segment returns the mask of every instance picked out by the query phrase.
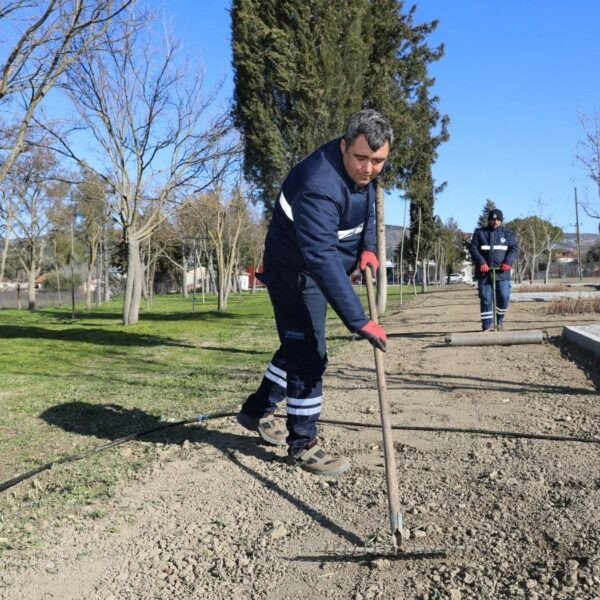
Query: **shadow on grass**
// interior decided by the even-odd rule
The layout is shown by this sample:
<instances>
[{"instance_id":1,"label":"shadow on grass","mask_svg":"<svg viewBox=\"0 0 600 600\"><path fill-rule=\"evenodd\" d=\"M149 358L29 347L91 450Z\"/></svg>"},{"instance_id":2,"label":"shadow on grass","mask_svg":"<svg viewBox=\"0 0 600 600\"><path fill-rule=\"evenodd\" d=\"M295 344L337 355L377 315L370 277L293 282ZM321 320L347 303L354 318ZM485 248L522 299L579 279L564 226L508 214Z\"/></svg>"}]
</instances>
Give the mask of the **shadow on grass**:
<instances>
[{"instance_id":1,"label":"shadow on grass","mask_svg":"<svg viewBox=\"0 0 600 600\"><path fill-rule=\"evenodd\" d=\"M265 489L275 493L312 518L323 527L354 545L360 545L364 542L355 534L345 529L282 487L272 479L258 472L239 459L241 455L250 456L270 463L281 463L286 460L280 455L258 444L254 438L205 428L201 425L189 427L180 424L169 429L146 434L142 433L135 439L157 443L170 444L180 444L184 439L191 442L209 444L218 450L237 467L261 483ZM138 409L130 409L114 404L97 405L81 402L72 402L54 406L41 413L41 418L48 423L77 434L104 438L108 440L117 440L125 436L159 427L165 423L155 416Z\"/></svg>"},{"instance_id":2,"label":"shadow on grass","mask_svg":"<svg viewBox=\"0 0 600 600\"><path fill-rule=\"evenodd\" d=\"M229 312L223 312L216 310L193 312L191 309L171 312L141 312L139 316L139 322L148 321L170 321L193 320L200 321L220 319L227 320L232 320L244 318L251 318L254 316L262 316L247 313L241 314L237 314ZM108 312L99 311L95 312L77 312L76 319L122 320L122 313ZM72 322L70 314L63 311L53 310L45 310L44 313L52 316L60 322Z\"/></svg>"},{"instance_id":3,"label":"shadow on grass","mask_svg":"<svg viewBox=\"0 0 600 600\"><path fill-rule=\"evenodd\" d=\"M74 342L85 342L100 345L141 346L174 346L190 348L196 347L174 339L123 331L108 331L103 329L79 328L70 328L58 330L39 327L27 326L1 325L0 330L0 338L11 339L19 339L19 338L69 341Z\"/></svg>"},{"instance_id":4,"label":"shadow on grass","mask_svg":"<svg viewBox=\"0 0 600 600\"><path fill-rule=\"evenodd\" d=\"M201 344L197 349L198 350L222 352L227 353L257 355L265 355L265 362L267 362L272 355L272 350L253 350L245 348L225 347L213 346L205 345Z\"/></svg>"},{"instance_id":5,"label":"shadow on grass","mask_svg":"<svg viewBox=\"0 0 600 600\"><path fill-rule=\"evenodd\" d=\"M66 431L80 435L91 436L113 440L136 433L156 428L166 424L161 418L138 409L131 409L115 404L95 404L75 401L56 405L45 410L39 415L43 420ZM182 435L182 427L176 427L145 436L141 435L136 439L164 443L178 443Z\"/></svg>"}]
</instances>

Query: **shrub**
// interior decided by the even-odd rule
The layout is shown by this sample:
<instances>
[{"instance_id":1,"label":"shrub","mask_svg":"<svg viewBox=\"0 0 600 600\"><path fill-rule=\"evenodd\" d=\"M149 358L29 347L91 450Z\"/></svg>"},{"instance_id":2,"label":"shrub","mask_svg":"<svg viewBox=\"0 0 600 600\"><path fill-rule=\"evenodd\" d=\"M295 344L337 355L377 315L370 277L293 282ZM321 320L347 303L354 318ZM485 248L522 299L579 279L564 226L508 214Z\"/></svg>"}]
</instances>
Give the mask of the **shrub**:
<instances>
[{"instance_id":1,"label":"shrub","mask_svg":"<svg viewBox=\"0 0 600 600\"><path fill-rule=\"evenodd\" d=\"M564 315L590 313L600 313L600 298L565 298L550 303L546 310L548 314L559 314Z\"/></svg>"}]
</instances>

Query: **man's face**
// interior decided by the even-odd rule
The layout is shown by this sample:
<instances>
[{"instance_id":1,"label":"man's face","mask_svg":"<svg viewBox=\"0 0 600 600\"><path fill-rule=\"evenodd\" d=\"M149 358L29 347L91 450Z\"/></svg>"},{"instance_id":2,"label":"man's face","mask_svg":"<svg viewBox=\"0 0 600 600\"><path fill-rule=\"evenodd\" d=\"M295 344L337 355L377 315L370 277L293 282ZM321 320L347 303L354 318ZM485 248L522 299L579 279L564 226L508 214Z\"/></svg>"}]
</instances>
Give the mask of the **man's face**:
<instances>
[{"instance_id":1,"label":"man's face","mask_svg":"<svg viewBox=\"0 0 600 600\"><path fill-rule=\"evenodd\" d=\"M386 141L378 150L374 151L371 149L364 135L360 134L349 146L343 138L340 143L344 167L349 177L360 187L364 187L371 181L381 173L389 153L389 142Z\"/></svg>"},{"instance_id":2,"label":"man's face","mask_svg":"<svg viewBox=\"0 0 600 600\"><path fill-rule=\"evenodd\" d=\"M488 226L491 228L496 229L501 225L502 221L498 219L490 218L488 220Z\"/></svg>"}]
</instances>

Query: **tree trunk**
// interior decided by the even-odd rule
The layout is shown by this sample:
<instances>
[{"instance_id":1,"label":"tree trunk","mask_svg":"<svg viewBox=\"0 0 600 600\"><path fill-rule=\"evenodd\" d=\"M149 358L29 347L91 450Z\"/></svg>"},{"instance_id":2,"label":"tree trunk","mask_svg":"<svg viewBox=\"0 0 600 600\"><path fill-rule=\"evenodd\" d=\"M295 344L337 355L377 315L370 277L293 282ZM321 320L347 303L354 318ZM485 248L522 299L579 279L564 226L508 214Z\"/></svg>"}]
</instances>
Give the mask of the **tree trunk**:
<instances>
[{"instance_id":1,"label":"tree trunk","mask_svg":"<svg viewBox=\"0 0 600 600\"><path fill-rule=\"evenodd\" d=\"M405 199L404 204L404 210L403 223L401 243L400 256L400 301L401 307L403 304L403 296L404 274L404 263L403 259L405 236L406 220L407 206L407 202Z\"/></svg>"},{"instance_id":2,"label":"tree trunk","mask_svg":"<svg viewBox=\"0 0 600 600\"><path fill-rule=\"evenodd\" d=\"M13 215L11 207L9 208L7 217L6 222L2 253L0 260L0 284L2 284L4 278L5 268L8 253L10 236L11 232Z\"/></svg>"},{"instance_id":3,"label":"tree trunk","mask_svg":"<svg viewBox=\"0 0 600 600\"><path fill-rule=\"evenodd\" d=\"M74 243L74 228L73 226L74 214L71 221L70 234L71 243L69 261L70 265L71 279L71 319L75 319L75 270Z\"/></svg>"},{"instance_id":4,"label":"tree trunk","mask_svg":"<svg viewBox=\"0 0 600 600\"><path fill-rule=\"evenodd\" d=\"M381 317L385 314L387 301L387 256L386 249L385 228L384 191L382 185L378 183L377 190L375 208L376 214L377 250L378 258L380 265L377 275L377 284L376 303L378 316Z\"/></svg>"},{"instance_id":5,"label":"tree trunk","mask_svg":"<svg viewBox=\"0 0 600 600\"><path fill-rule=\"evenodd\" d=\"M92 241L89 244L89 260L87 268L86 285L86 309L91 311L92 303L92 279L96 263L97 251L97 244ZM98 285L98 282L95 284Z\"/></svg>"},{"instance_id":6,"label":"tree trunk","mask_svg":"<svg viewBox=\"0 0 600 600\"><path fill-rule=\"evenodd\" d=\"M32 311L36 309L36 291L35 287L36 271L33 263L28 271L28 309Z\"/></svg>"},{"instance_id":7,"label":"tree trunk","mask_svg":"<svg viewBox=\"0 0 600 600\"><path fill-rule=\"evenodd\" d=\"M182 262L182 293L184 298L188 298L188 287L187 283L188 265L188 261L185 248L183 249Z\"/></svg>"},{"instance_id":8,"label":"tree trunk","mask_svg":"<svg viewBox=\"0 0 600 600\"><path fill-rule=\"evenodd\" d=\"M139 241L128 236L128 240L127 244L128 250L128 260L127 277L124 302L123 311L123 325L129 325L137 323L139 319L139 311L141 299L142 275L140 255Z\"/></svg>"},{"instance_id":9,"label":"tree trunk","mask_svg":"<svg viewBox=\"0 0 600 600\"><path fill-rule=\"evenodd\" d=\"M53 244L54 252L54 261L56 277L57 291L57 302L59 307L62 303L61 294L61 288L60 275L58 265L58 261L56 251L56 243L55 239Z\"/></svg>"},{"instance_id":10,"label":"tree trunk","mask_svg":"<svg viewBox=\"0 0 600 600\"><path fill-rule=\"evenodd\" d=\"M416 297L416 278L418 270L418 264L420 244L421 228L421 209L419 205L418 216L417 243L415 251L415 272L413 278L413 283L414 293ZM424 279L424 268L422 268L422 283Z\"/></svg>"},{"instance_id":11,"label":"tree trunk","mask_svg":"<svg viewBox=\"0 0 600 600\"><path fill-rule=\"evenodd\" d=\"M226 277L223 253L217 249L217 283L218 305L217 307L219 311L225 311L227 308L227 299L226 288L228 285Z\"/></svg>"},{"instance_id":12,"label":"tree trunk","mask_svg":"<svg viewBox=\"0 0 600 600\"><path fill-rule=\"evenodd\" d=\"M103 239L102 243L103 247L103 266L104 288L104 301L109 302L111 298L110 281L110 258L108 250L106 231L106 227L104 225L103 230Z\"/></svg>"},{"instance_id":13,"label":"tree trunk","mask_svg":"<svg viewBox=\"0 0 600 600\"><path fill-rule=\"evenodd\" d=\"M19 310L22 308L21 299L21 285L19 279L18 272L17 274L17 279L16 296L17 310Z\"/></svg>"},{"instance_id":14,"label":"tree trunk","mask_svg":"<svg viewBox=\"0 0 600 600\"><path fill-rule=\"evenodd\" d=\"M95 290L95 304L97 307L101 306L101 268L102 262L101 253L98 251L95 266L95 277L96 281Z\"/></svg>"},{"instance_id":15,"label":"tree trunk","mask_svg":"<svg viewBox=\"0 0 600 600\"><path fill-rule=\"evenodd\" d=\"M549 274L551 265L552 257L552 252L550 249L548 253L548 258L545 272L544 283L548 285L549 278Z\"/></svg>"}]
</instances>

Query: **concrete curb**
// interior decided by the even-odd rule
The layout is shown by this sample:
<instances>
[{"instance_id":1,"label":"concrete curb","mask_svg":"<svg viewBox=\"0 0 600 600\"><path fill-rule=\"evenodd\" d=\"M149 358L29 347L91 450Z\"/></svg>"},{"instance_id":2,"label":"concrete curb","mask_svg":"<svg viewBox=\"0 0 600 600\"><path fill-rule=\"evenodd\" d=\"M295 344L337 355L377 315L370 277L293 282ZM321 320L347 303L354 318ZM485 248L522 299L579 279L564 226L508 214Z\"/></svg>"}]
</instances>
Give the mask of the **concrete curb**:
<instances>
[{"instance_id":1,"label":"concrete curb","mask_svg":"<svg viewBox=\"0 0 600 600\"><path fill-rule=\"evenodd\" d=\"M571 342L594 352L596 355L600 356L600 325L592 325L590 326L565 326L563 329L563 337Z\"/></svg>"}]
</instances>

